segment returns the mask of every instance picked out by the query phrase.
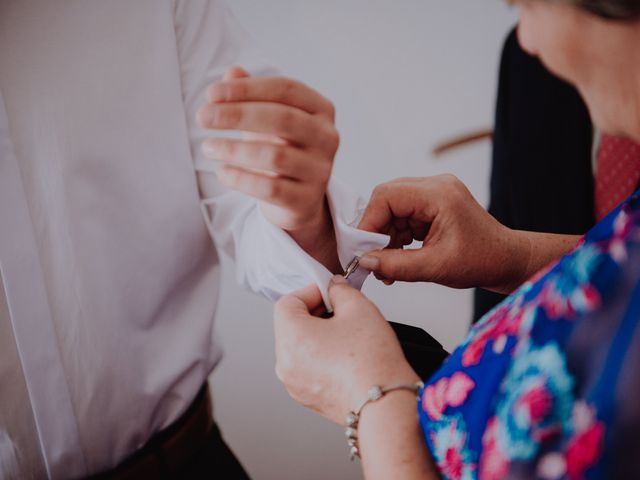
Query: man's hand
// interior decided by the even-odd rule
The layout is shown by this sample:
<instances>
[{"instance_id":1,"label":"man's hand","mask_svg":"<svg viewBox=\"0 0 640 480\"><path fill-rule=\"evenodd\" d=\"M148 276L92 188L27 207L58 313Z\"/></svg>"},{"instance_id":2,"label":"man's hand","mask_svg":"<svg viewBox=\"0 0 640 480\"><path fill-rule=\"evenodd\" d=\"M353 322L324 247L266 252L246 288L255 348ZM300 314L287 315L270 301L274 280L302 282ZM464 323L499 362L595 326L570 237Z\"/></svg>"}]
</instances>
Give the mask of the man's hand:
<instances>
[{"instance_id":1,"label":"man's hand","mask_svg":"<svg viewBox=\"0 0 640 480\"><path fill-rule=\"evenodd\" d=\"M335 244L335 237L325 193L332 168L333 160L339 144L339 136L334 125L335 110L331 102L304 84L291 79L278 77L252 78L242 69L235 67L227 72L222 82L211 85L208 90L208 102L197 114L200 125L206 128L218 130L235 130L247 133L242 139L212 138L204 141L203 148L206 157L222 162L218 172L219 182L259 200L262 212L270 222L288 232L305 250L334 272L340 271Z\"/></svg>"},{"instance_id":2,"label":"man's hand","mask_svg":"<svg viewBox=\"0 0 640 480\"><path fill-rule=\"evenodd\" d=\"M227 72L223 81L210 86L208 90L209 103L198 111L198 120L203 127L218 130L234 130L253 133L241 139L213 138L204 141L203 148L206 157L223 162L218 176L223 184L260 200L264 213L271 222L287 231L293 231L313 225L322 216L326 186L330 176L333 160L339 144L339 136L334 125L334 109L332 103L307 86L294 80L279 77L251 78L242 69L234 68Z\"/></svg>"},{"instance_id":3,"label":"man's hand","mask_svg":"<svg viewBox=\"0 0 640 480\"><path fill-rule=\"evenodd\" d=\"M456 288L480 287L503 293L509 293L537 271L573 248L580 237L569 235L560 235L512 230L499 223L477 202L462 182L450 174L435 177L399 179L379 186L375 189L359 227L364 230L389 234L393 238L387 249L365 255L359 263L387 283L397 280L410 281L429 281ZM423 242L420 249L401 249L414 240Z\"/></svg>"}]
</instances>

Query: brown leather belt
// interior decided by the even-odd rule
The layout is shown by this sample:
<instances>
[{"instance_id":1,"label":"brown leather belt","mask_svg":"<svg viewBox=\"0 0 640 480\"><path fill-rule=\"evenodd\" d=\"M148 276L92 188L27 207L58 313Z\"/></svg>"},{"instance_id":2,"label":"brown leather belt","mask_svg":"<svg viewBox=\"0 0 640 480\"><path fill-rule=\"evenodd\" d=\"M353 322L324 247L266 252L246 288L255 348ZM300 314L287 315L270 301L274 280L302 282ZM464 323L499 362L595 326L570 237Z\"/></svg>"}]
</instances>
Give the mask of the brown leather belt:
<instances>
[{"instance_id":1,"label":"brown leather belt","mask_svg":"<svg viewBox=\"0 0 640 480\"><path fill-rule=\"evenodd\" d=\"M169 472L178 470L189 461L190 456L204 445L214 426L208 383L205 383L188 409L179 419L166 429L153 436L146 445L113 470L89 477L94 480L123 480L163 478Z\"/></svg>"}]
</instances>

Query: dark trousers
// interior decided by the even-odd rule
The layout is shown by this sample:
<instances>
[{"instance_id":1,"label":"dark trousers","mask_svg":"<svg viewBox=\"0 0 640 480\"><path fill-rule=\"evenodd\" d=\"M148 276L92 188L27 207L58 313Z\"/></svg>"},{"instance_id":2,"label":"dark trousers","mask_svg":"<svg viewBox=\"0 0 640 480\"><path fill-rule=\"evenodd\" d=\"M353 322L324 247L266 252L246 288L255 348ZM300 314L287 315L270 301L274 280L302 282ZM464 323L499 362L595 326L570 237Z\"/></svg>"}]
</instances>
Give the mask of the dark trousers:
<instances>
[{"instance_id":1,"label":"dark trousers","mask_svg":"<svg viewBox=\"0 0 640 480\"><path fill-rule=\"evenodd\" d=\"M113 470L90 477L90 480L141 480L206 479L213 480L217 479L242 480L250 478L238 460L223 439L220 430L212 417L208 386L205 384L197 395L192 404L182 416L168 428L158 433L140 450L134 454Z\"/></svg>"},{"instance_id":2,"label":"dark trousers","mask_svg":"<svg viewBox=\"0 0 640 480\"><path fill-rule=\"evenodd\" d=\"M225 442L217 425L214 425L214 429L209 435L208 440L199 451L194 452L191 460L185 464L183 468L173 472L162 478L171 479L208 479L212 480L217 479L242 480L250 478L238 460Z\"/></svg>"}]
</instances>

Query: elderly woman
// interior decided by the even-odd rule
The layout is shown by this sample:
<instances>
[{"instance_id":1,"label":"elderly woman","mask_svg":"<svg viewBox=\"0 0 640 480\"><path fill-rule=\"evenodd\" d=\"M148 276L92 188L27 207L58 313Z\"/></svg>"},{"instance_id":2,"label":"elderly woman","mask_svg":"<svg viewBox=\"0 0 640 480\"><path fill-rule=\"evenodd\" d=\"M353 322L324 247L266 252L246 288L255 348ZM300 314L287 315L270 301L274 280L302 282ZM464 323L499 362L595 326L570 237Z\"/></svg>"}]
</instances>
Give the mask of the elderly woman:
<instances>
[{"instance_id":1,"label":"elderly woman","mask_svg":"<svg viewBox=\"0 0 640 480\"><path fill-rule=\"evenodd\" d=\"M424 240L422 249L373 252L360 262L384 280L434 281L456 287L480 286L500 291L515 291L481 321L435 375L424 386L407 362L390 327L372 303L337 276L329 290L335 314L330 320L313 316L322 299L314 286L280 300L275 311L277 373L295 399L332 420L344 424L351 453L361 457L366 478L544 478L640 478L640 376L637 371L640 358L640 197L636 192L581 239L513 231L498 224L473 199L464 186L452 176L394 181L375 190L360 228L389 233L405 244L413 239ZM585 99L595 124L604 132L640 140L640 0L522 0L516 2L520 10L519 41L527 51L538 56L550 70L575 85ZM571 252L522 282L567 251Z\"/></svg>"}]
</instances>

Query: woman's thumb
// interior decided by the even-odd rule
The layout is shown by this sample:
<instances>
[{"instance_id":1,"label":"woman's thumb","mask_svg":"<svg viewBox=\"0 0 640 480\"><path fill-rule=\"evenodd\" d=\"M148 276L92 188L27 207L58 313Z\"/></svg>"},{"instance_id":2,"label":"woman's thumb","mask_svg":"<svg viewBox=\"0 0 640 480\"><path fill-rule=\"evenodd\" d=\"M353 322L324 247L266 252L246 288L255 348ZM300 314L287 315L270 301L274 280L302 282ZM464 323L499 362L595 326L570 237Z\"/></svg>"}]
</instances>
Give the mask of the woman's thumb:
<instances>
[{"instance_id":1,"label":"woman's thumb","mask_svg":"<svg viewBox=\"0 0 640 480\"><path fill-rule=\"evenodd\" d=\"M368 253L361 257L359 264L362 267L390 280L411 281L427 280L428 272L425 256L423 249L386 249Z\"/></svg>"},{"instance_id":2,"label":"woman's thumb","mask_svg":"<svg viewBox=\"0 0 640 480\"><path fill-rule=\"evenodd\" d=\"M362 293L358 290L352 287L344 277L340 275L335 275L330 282L328 291L330 300L333 307L334 311L339 310L341 305L348 301L353 300L362 296Z\"/></svg>"}]
</instances>

